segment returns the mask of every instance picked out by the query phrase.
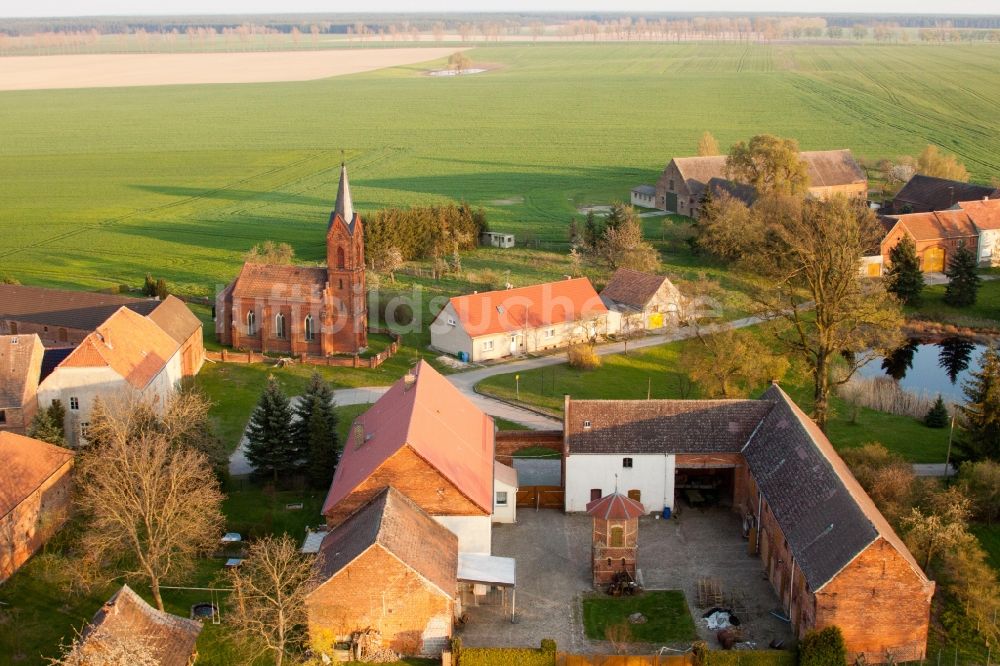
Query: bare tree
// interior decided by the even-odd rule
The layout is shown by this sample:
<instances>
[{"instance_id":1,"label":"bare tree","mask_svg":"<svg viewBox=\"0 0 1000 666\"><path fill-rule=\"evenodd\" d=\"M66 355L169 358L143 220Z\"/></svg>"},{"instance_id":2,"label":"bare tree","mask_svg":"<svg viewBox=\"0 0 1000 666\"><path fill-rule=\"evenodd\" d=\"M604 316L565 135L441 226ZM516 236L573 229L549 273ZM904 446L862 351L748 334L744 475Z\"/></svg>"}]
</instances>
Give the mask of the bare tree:
<instances>
[{"instance_id":1,"label":"bare tree","mask_svg":"<svg viewBox=\"0 0 1000 666\"><path fill-rule=\"evenodd\" d=\"M241 566L230 571L230 579L234 592L235 608L229 613L229 621L247 642L259 645L262 653L268 651L273 653L276 666L281 666L287 650L303 638L301 630L307 619L306 598L317 582L315 560L299 553L292 538L285 534L280 537L266 537L251 544L247 557Z\"/></svg>"},{"instance_id":2,"label":"bare tree","mask_svg":"<svg viewBox=\"0 0 1000 666\"><path fill-rule=\"evenodd\" d=\"M180 576L191 569L197 556L209 551L216 542L225 522L220 508L223 497L205 454L181 442L172 442L170 437L155 427L134 423L132 428L117 428L80 453L77 460L77 505L84 515L86 528L82 542L85 552L97 563L123 563L129 573L144 577L150 585L157 608L164 610L159 586L164 579Z\"/></svg>"},{"instance_id":3,"label":"bare tree","mask_svg":"<svg viewBox=\"0 0 1000 666\"><path fill-rule=\"evenodd\" d=\"M156 656L155 645L149 637L137 631L123 632L112 632L103 627L99 627L88 635L85 643L80 636L76 638L70 644L63 647L63 653L60 657L48 659L50 666L159 666L161 660Z\"/></svg>"},{"instance_id":4,"label":"bare tree","mask_svg":"<svg viewBox=\"0 0 1000 666\"><path fill-rule=\"evenodd\" d=\"M730 325L708 328L702 327L695 323L699 344L693 349L690 375L691 379L698 384L707 397L735 398L745 396L756 387L768 380L782 378L789 368L788 359L775 354L749 332L736 330Z\"/></svg>"},{"instance_id":5,"label":"bare tree","mask_svg":"<svg viewBox=\"0 0 1000 666\"><path fill-rule=\"evenodd\" d=\"M968 530L968 521L971 514L971 502L958 488L952 487L932 494L926 503L927 509L914 508L901 520L907 543L914 555L922 561L922 567L926 573L935 557L957 552L970 544L974 538Z\"/></svg>"}]
</instances>

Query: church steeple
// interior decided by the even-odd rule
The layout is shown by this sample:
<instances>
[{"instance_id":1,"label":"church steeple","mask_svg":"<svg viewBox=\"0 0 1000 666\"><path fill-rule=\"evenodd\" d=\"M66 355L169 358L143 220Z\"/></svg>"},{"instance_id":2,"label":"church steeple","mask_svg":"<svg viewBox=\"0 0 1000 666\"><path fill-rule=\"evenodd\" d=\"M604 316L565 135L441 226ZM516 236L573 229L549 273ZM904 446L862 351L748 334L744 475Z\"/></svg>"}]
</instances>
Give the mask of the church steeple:
<instances>
[{"instance_id":1,"label":"church steeple","mask_svg":"<svg viewBox=\"0 0 1000 666\"><path fill-rule=\"evenodd\" d=\"M353 232L354 213L346 168L346 164L342 162L337 198L333 212L330 219L331 226L338 215L349 229Z\"/></svg>"}]
</instances>

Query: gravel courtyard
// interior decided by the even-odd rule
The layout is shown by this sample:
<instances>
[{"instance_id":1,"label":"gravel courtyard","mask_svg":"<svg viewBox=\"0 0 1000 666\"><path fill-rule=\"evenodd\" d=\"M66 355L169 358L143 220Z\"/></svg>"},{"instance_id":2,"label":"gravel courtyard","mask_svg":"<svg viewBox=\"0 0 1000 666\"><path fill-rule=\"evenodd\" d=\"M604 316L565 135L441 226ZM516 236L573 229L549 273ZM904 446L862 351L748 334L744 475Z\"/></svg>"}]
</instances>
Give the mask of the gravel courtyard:
<instances>
[{"instance_id":1,"label":"gravel courtyard","mask_svg":"<svg viewBox=\"0 0 1000 666\"><path fill-rule=\"evenodd\" d=\"M538 646L543 638L554 638L561 651L581 654L610 652L609 644L584 638L580 602L583 596L594 593L590 577L591 518L583 514L566 515L555 510L518 509L517 524L493 526L493 554L517 559L516 623L494 606L468 607L469 623L456 633L467 646ZM685 509L679 519L664 521L647 516L640 520L638 565L642 582L647 589L683 589L701 638L717 648L714 632L707 628L698 607L698 578L716 577L727 600L735 595L742 604L740 619L758 648L766 648L772 638L791 639L790 627L768 613L780 603L763 576L759 558L748 556L746 541L741 538L739 517L725 509Z\"/></svg>"}]
</instances>

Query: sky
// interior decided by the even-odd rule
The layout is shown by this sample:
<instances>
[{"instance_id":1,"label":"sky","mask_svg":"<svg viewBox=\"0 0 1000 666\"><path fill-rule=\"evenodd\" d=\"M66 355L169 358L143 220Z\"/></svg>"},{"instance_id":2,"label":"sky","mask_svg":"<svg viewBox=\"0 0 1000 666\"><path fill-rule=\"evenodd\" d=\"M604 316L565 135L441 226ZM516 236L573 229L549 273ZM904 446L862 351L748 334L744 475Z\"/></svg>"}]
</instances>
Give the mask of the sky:
<instances>
[{"instance_id":1,"label":"sky","mask_svg":"<svg viewBox=\"0 0 1000 666\"><path fill-rule=\"evenodd\" d=\"M745 13L756 12L818 13L829 12L847 13L950 14L1000 14L1000 0L831 0L701 0L694 4L672 0L421 0L417 3L408 0L0 0L0 17L48 17L52 16L237 14L361 12L366 13L430 12L563 11L578 13L591 11L646 12L696 11L700 13L713 11Z\"/></svg>"}]
</instances>

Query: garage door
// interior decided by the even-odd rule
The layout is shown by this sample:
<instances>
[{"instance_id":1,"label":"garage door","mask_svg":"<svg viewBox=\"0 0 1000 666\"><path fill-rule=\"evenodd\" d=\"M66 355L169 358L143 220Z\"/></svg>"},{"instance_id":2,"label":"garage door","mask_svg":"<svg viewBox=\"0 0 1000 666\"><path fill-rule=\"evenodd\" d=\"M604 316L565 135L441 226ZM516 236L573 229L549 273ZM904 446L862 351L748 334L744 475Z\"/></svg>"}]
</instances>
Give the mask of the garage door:
<instances>
[{"instance_id":1,"label":"garage door","mask_svg":"<svg viewBox=\"0 0 1000 666\"><path fill-rule=\"evenodd\" d=\"M924 272L942 272L944 269L944 259L945 253L943 248L937 247L925 250L923 257L924 262L923 269Z\"/></svg>"},{"instance_id":2,"label":"garage door","mask_svg":"<svg viewBox=\"0 0 1000 666\"><path fill-rule=\"evenodd\" d=\"M666 203L665 210L672 212L676 212L678 209L678 205L677 194L672 192L666 192Z\"/></svg>"}]
</instances>

